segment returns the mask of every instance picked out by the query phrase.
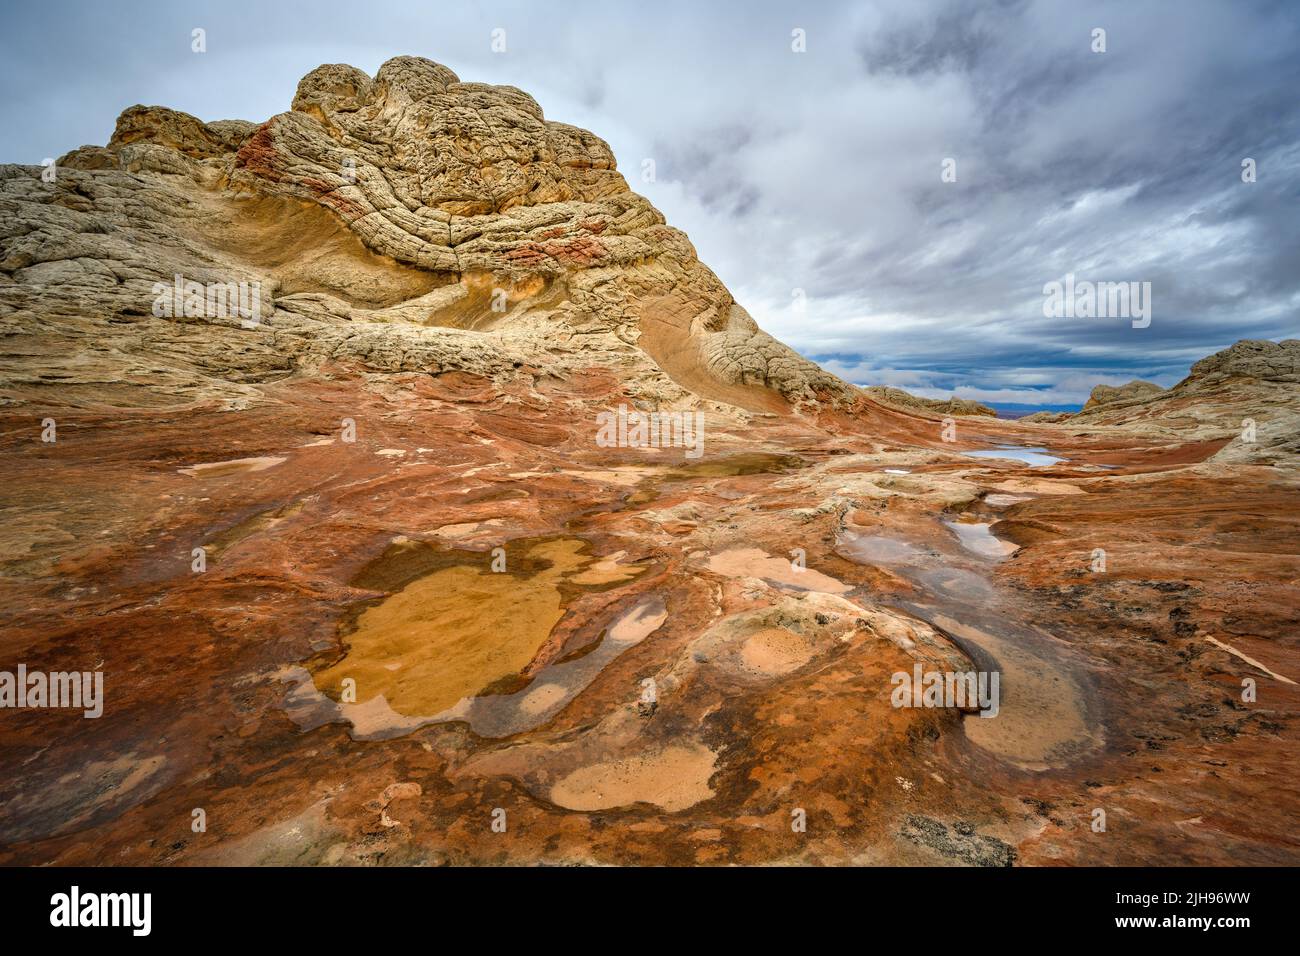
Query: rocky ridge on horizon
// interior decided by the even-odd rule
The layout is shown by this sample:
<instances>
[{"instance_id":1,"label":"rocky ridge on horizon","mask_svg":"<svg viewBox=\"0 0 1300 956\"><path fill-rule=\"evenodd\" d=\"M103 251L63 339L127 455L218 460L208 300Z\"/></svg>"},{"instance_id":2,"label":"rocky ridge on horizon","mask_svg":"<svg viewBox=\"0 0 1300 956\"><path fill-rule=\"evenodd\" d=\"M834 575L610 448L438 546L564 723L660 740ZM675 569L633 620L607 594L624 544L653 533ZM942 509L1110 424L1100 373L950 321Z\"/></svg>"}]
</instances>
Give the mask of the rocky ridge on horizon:
<instances>
[{"instance_id":1,"label":"rocky ridge on horizon","mask_svg":"<svg viewBox=\"0 0 1300 956\"><path fill-rule=\"evenodd\" d=\"M914 395L903 389L889 386L862 386L863 392L887 404L902 408L926 410L942 414L997 417L997 411L991 407L979 402L954 396L947 399L930 399Z\"/></svg>"}]
</instances>

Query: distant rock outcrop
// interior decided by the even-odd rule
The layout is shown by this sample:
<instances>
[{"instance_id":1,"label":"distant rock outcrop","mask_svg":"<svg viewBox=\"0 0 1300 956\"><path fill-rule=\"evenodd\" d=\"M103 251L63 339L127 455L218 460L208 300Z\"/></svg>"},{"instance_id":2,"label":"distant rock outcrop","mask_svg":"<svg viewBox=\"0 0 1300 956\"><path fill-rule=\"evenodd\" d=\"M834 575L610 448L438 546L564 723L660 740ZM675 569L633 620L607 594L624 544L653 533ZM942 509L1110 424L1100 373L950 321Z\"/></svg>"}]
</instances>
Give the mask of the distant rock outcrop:
<instances>
[{"instance_id":1,"label":"distant rock outcrop","mask_svg":"<svg viewBox=\"0 0 1300 956\"><path fill-rule=\"evenodd\" d=\"M1174 386L1174 390L1202 388L1234 379L1251 379L1263 382L1290 383L1300 384L1300 340L1289 339L1279 342L1264 340L1240 340L1228 348L1200 360L1193 365L1187 377Z\"/></svg>"},{"instance_id":2,"label":"distant rock outcrop","mask_svg":"<svg viewBox=\"0 0 1300 956\"><path fill-rule=\"evenodd\" d=\"M1092 391L1088 400L1083 407L1082 412L1100 406L1124 402L1141 401L1147 400L1165 391L1162 387L1150 382L1139 380L1134 380L1122 386L1097 385Z\"/></svg>"},{"instance_id":3,"label":"distant rock outcrop","mask_svg":"<svg viewBox=\"0 0 1300 956\"><path fill-rule=\"evenodd\" d=\"M1023 416L1019 420L1020 422L1035 423L1058 423L1066 421L1073 417L1077 413L1063 412L1040 411Z\"/></svg>"},{"instance_id":4,"label":"distant rock outcrop","mask_svg":"<svg viewBox=\"0 0 1300 956\"><path fill-rule=\"evenodd\" d=\"M930 399L914 395L902 389L885 386L864 386L863 390L877 400L902 408L924 410L943 414L963 416L985 416L996 417L996 411L990 407L974 401L954 396L948 399Z\"/></svg>"},{"instance_id":5,"label":"distant rock outcrop","mask_svg":"<svg viewBox=\"0 0 1300 956\"><path fill-rule=\"evenodd\" d=\"M1058 424L1116 426L1151 434L1166 434L1184 439L1229 440L1216 458L1275 463L1300 451L1300 340L1289 339L1278 342L1263 340L1242 340L1193 364L1187 377L1167 390L1149 382L1135 381L1121 387L1097 386L1080 413L1052 418L1044 414L1028 416L1021 421Z\"/></svg>"}]
</instances>

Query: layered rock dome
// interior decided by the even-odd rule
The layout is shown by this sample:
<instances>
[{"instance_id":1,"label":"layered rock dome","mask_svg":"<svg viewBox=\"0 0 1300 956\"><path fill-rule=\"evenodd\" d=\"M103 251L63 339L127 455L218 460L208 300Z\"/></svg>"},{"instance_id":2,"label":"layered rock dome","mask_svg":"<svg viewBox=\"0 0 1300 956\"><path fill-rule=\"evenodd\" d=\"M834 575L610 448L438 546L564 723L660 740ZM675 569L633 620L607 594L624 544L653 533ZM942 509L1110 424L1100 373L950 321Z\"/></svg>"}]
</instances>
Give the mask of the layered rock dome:
<instances>
[{"instance_id":1,"label":"layered rock dome","mask_svg":"<svg viewBox=\"0 0 1300 956\"><path fill-rule=\"evenodd\" d=\"M217 393L231 401L261 380L348 358L387 371L463 371L500 376L527 365L561 372L576 349L585 363L599 354L650 404L715 400L760 410L851 397L852 389L762 332L714 274L698 260L691 242L625 181L606 142L588 131L547 119L531 96L513 87L461 82L450 68L405 55L387 61L373 78L348 65L323 65L302 78L290 110L259 124L234 120L208 123L164 107L132 106L122 114L108 146L79 148L58 160L54 182L44 182L25 167L0 167L0 209L7 225L0 239L0 308L10 341L22 341L23 360L4 369L11 402L27 387L68 380L74 363L98 378L123 382L98 396L108 402L153 404ZM218 319L203 337L151 316L152 288L178 274L193 282L260 282L262 325L252 330ZM89 353L73 358L68 343L85 336ZM64 345L47 349L53 333Z\"/></svg>"}]
</instances>

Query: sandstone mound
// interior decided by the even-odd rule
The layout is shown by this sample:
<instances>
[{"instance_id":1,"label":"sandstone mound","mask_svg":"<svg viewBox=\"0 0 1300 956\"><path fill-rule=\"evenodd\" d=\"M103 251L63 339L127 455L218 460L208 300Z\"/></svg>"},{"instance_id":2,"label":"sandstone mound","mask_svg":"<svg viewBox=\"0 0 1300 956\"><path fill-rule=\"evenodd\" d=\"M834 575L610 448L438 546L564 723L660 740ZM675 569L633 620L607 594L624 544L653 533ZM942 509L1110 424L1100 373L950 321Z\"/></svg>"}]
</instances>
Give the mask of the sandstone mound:
<instances>
[{"instance_id":1,"label":"sandstone mound","mask_svg":"<svg viewBox=\"0 0 1300 956\"><path fill-rule=\"evenodd\" d=\"M902 389L885 386L867 386L862 389L877 400L901 408L928 411L946 415L997 417L997 413L993 408L975 401L954 396L945 400L925 398L913 395Z\"/></svg>"},{"instance_id":2,"label":"sandstone mound","mask_svg":"<svg viewBox=\"0 0 1300 956\"><path fill-rule=\"evenodd\" d=\"M1097 386L1080 413L1069 416L1034 415L1024 420L1090 426L1117 426L1155 436L1176 436L1183 440L1228 441L1215 458L1272 464L1300 453L1300 340L1290 339L1277 342L1262 340L1242 340L1195 363L1186 378L1167 390L1148 382L1135 381L1121 387Z\"/></svg>"},{"instance_id":3,"label":"sandstone mound","mask_svg":"<svg viewBox=\"0 0 1300 956\"><path fill-rule=\"evenodd\" d=\"M1134 380L1122 386L1097 385L1092 391L1088 400L1081 411L1086 411L1100 406L1126 402L1145 401L1165 391L1159 385L1141 380Z\"/></svg>"},{"instance_id":4,"label":"sandstone mound","mask_svg":"<svg viewBox=\"0 0 1300 956\"><path fill-rule=\"evenodd\" d=\"M7 403L37 401L76 405L168 405L214 398L237 404L256 399L257 384L347 361L378 371L463 371L497 377L604 364L634 393L653 403L705 400L767 410L852 399L855 390L762 332L695 252L689 240L625 182L606 143L590 132L546 118L537 102L518 88L461 82L447 67L413 56L387 61L373 78L348 65L322 65L301 80L290 110L259 124L234 120L207 123L161 106L133 106L122 114L108 146L84 146L59 159L52 182L37 167L0 166L0 318L10 346L0 364L0 394ZM238 314L204 307L204 291L241 284L259 289L259 301ZM158 311L159 296L186 282L199 284L197 307Z\"/></svg>"},{"instance_id":5,"label":"sandstone mound","mask_svg":"<svg viewBox=\"0 0 1300 956\"><path fill-rule=\"evenodd\" d=\"M1234 379L1247 379L1269 383L1285 383L1300 384L1300 340L1289 339L1279 342L1264 340L1241 340L1228 348L1204 358L1193 365L1188 376L1173 388L1177 389L1204 389Z\"/></svg>"}]
</instances>

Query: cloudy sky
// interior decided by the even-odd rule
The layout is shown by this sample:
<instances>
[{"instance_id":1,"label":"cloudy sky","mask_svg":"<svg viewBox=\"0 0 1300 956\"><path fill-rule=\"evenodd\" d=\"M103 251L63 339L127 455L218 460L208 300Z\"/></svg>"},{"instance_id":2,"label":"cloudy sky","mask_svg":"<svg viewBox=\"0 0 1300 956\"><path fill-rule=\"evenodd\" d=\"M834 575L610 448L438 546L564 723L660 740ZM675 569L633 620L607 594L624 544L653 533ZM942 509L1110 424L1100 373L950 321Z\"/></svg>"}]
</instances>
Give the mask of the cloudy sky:
<instances>
[{"instance_id":1,"label":"cloudy sky","mask_svg":"<svg viewBox=\"0 0 1300 956\"><path fill-rule=\"evenodd\" d=\"M919 394L1043 406L1080 404L1094 384L1142 378L1172 385L1194 361L1239 339L1300 337L1300 5L1290 0L1063 2L900 0L829 2L446 2L63 3L45 0L6 8L0 40L0 162L36 163L81 144L107 142L119 111L135 103L167 105L201 117L261 120L287 109L299 78L321 62L348 62L373 74L389 56L411 53L446 63L463 79L516 85L535 95L549 117L590 128L609 141L628 180L690 236L704 259L767 330L853 382L902 386ZM1139 329L1127 318L1044 317L1044 285L1069 273L1079 281L1151 282L1151 323ZM191 52L191 30L205 29L207 52ZM1242 182L1246 158L1254 160L1257 182ZM493 30L504 30L505 52L492 51ZM946 159L954 160L955 182L942 177ZM1105 52L1095 52L1097 28L1105 30Z\"/></svg>"}]
</instances>

